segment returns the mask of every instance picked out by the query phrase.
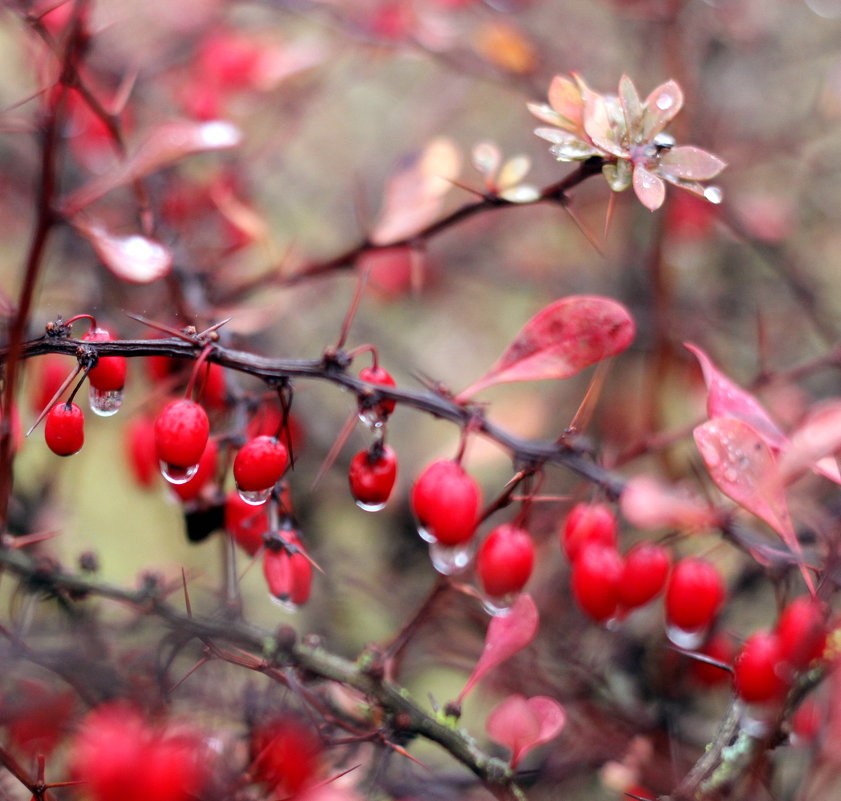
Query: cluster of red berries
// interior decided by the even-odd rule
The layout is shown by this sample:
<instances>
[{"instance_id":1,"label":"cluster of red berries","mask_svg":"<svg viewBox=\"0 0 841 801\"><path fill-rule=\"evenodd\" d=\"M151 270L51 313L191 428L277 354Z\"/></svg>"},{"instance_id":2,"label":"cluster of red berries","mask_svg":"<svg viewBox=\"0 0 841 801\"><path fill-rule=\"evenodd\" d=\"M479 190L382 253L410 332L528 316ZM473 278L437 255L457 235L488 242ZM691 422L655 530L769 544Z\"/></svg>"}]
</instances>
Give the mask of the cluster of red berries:
<instances>
[{"instance_id":1,"label":"cluster of red berries","mask_svg":"<svg viewBox=\"0 0 841 801\"><path fill-rule=\"evenodd\" d=\"M86 372L89 385L89 402L91 410L98 415L106 417L115 414L121 406L127 371L127 360L121 356L101 356ZM84 445L84 416L80 407L71 401L78 387L67 401L56 403L46 413L45 442L56 455L67 456L77 453ZM105 342L112 338L109 332L95 326L82 339L87 342ZM50 404L63 383L53 370L52 380L57 382L43 405Z\"/></svg>"},{"instance_id":2,"label":"cluster of red berries","mask_svg":"<svg viewBox=\"0 0 841 801\"><path fill-rule=\"evenodd\" d=\"M680 646L690 648L700 645L723 603L725 592L721 575L713 564L702 558L690 557L681 559L672 566L669 551L657 543L639 542L622 555L617 548L617 520L609 505L602 503L579 503L572 508L561 529L561 544L572 565L571 578L573 595L581 609L593 619L602 623L625 616L629 612L652 601L665 589L665 615L669 637Z\"/></svg>"},{"instance_id":3,"label":"cluster of red berries","mask_svg":"<svg viewBox=\"0 0 841 801\"><path fill-rule=\"evenodd\" d=\"M746 703L762 705L782 702L791 687L798 673L823 656L826 647L827 629L825 610L822 604L808 596L802 596L792 601L782 612L773 630L763 629L755 632L746 639L733 665L735 690Z\"/></svg>"}]
</instances>

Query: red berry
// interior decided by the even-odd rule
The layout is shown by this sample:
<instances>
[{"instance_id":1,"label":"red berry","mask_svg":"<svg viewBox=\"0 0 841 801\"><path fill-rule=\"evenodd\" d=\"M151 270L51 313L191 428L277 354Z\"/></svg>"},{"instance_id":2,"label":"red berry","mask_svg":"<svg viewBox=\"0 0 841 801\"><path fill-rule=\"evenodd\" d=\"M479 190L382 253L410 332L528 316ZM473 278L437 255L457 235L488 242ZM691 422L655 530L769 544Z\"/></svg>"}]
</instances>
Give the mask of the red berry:
<instances>
[{"instance_id":1,"label":"red berry","mask_svg":"<svg viewBox=\"0 0 841 801\"><path fill-rule=\"evenodd\" d=\"M571 562L575 560L579 551L584 544L593 542L612 547L616 546L617 525L615 516L610 506L603 503L582 503L575 505L570 511L564 522L561 532L561 540L562 546L568 558Z\"/></svg>"},{"instance_id":2,"label":"red berry","mask_svg":"<svg viewBox=\"0 0 841 801\"><path fill-rule=\"evenodd\" d=\"M114 703L99 707L85 718L71 748L71 770L77 780L84 782L87 793L93 801L187 801L201 793L205 766L198 738L188 733L170 734L160 727L148 724L139 712L128 706Z\"/></svg>"},{"instance_id":3,"label":"red berry","mask_svg":"<svg viewBox=\"0 0 841 801\"><path fill-rule=\"evenodd\" d=\"M186 482L179 484L171 484L170 488L184 503L197 498L206 485L213 479L217 467L218 445L214 439L208 439L205 449L198 463L198 468L195 474Z\"/></svg>"},{"instance_id":4,"label":"red berry","mask_svg":"<svg viewBox=\"0 0 841 801\"><path fill-rule=\"evenodd\" d=\"M144 488L152 487L155 478L158 474L158 460L155 444L154 421L144 416L132 420L125 429L125 445L132 474L139 485Z\"/></svg>"},{"instance_id":5,"label":"red berry","mask_svg":"<svg viewBox=\"0 0 841 801\"><path fill-rule=\"evenodd\" d=\"M309 599L312 577L312 567L308 559L301 553L290 554L284 549L277 550L267 548L263 556L263 570L270 593L281 602L290 602L296 606L304 604ZM297 534L293 531L283 531L282 535L288 544L302 550L303 547Z\"/></svg>"},{"instance_id":6,"label":"red berry","mask_svg":"<svg viewBox=\"0 0 841 801\"><path fill-rule=\"evenodd\" d=\"M225 409L227 402L227 387L224 367L216 363L206 363L198 380L198 384L201 388L201 399L211 410L220 410Z\"/></svg>"},{"instance_id":7,"label":"red berry","mask_svg":"<svg viewBox=\"0 0 841 801\"><path fill-rule=\"evenodd\" d=\"M802 596L792 601L783 611L777 624L776 631L779 639L781 656L793 669L798 670L807 667L812 661L821 657L825 648L827 634L824 613L821 604L807 596Z\"/></svg>"},{"instance_id":8,"label":"red berry","mask_svg":"<svg viewBox=\"0 0 841 801\"><path fill-rule=\"evenodd\" d=\"M810 696L805 699L798 707L791 719L791 726L792 732L799 741L807 743L814 742L820 733L826 719L825 704L820 704L815 698Z\"/></svg>"},{"instance_id":9,"label":"red berry","mask_svg":"<svg viewBox=\"0 0 841 801\"><path fill-rule=\"evenodd\" d=\"M457 462L442 459L433 462L427 466L417 479L411 490L411 507L418 522L440 545L453 546L464 543L472 537L477 525L482 498L478 484Z\"/></svg>"},{"instance_id":10,"label":"red berry","mask_svg":"<svg viewBox=\"0 0 841 801\"><path fill-rule=\"evenodd\" d=\"M675 565L669 580L666 593L666 616L669 623L685 631L696 631L707 627L713 620L723 602L725 593L722 579L718 571L710 562L699 558L690 557L681 560Z\"/></svg>"},{"instance_id":11,"label":"red berry","mask_svg":"<svg viewBox=\"0 0 841 801\"><path fill-rule=\"evenodd\" d=\"M251 745L253 762L249 771L256 780L272 790L274 796L295 796L320 779L322 743L313 729L296 718L286 716L258 728L253 735Z\"/></svg>"},{"instance_id":12,"label":"red berry","mask_svg":"<svg viewBox=\"0 0 841 801\"><path fill-rule=\"evenodd\" d=\"M578 604L585 613L596 621L602 622L611 618L616 614L619 603L619 585L623 572L623 558L614 547L598 543L587 543L578 553L572 568L571 578L573 595Z\"/></svg>"},{"instance_id":13,"label":"red berry","mask_svg":"<svg viewBox=\"0 0 841 801\"><path fill-rule=\"evenodd\" d=\"M372 384L388 387L395 387L396 383L390 373L380 366L375 367L367 367L362 369L359 374L359 378ZM395 400L387 399L383 399L375 408L380 417L387 417L394 411L396 404Z\"/></svg>"},{"instance_id":14,"label":"red berry","mask_svg":"<svg viewBox=\"0 0 841 801\"><path fill-rule=\"evenodd\" d=\"M351 493L357 503L372 510L381 508L387 501L395 483L397 472L397 459L393 450L385 445L360 451L351 460L348 477Z\"/></svg>"},{"instance_id":15,"label":"red berry","mask_svg":"<svg viewBox=\"0 0 841 801\"><path fill-rule=\"evenodd\" d=\"M256 492L270 488L281 478L289 463L288 451L283 443L271 436L262 435L250 440L238 452L233 463L233 473L238 489L247 492Z\"/></svg>"},{"instance_id":16,"label":"red berry","mask_svg":"<svg viewBox=\"0 0 841 801\"><path fill-rule=\"evenodd\" d=\"M119 356L101 356L96 364L88 373L88 380L93 388L102 391L118 391L124 388L127 371L127 361L125 357ZM89 332L83 337L84 341L95 342L103 342L113 339L107 330L97 328Z\"/></svg>"},{"instance_id":17,"label":"red berry","mask_svg":"<svg viewBox=\"0 0 841 801\"><path fill-rule=\"evenodd\" d=\"M264 544L264 535L268 530L269 523L265 508L258 507L243 500L237 492L233 491L226 496L224 510L225 530L244 551L252 556L256 554Z\"/></svg>"},{"instance_id":18,"label":"red berry","mask_svg":"<svg viewBox=\"0 0 841 801\"><path fill-rule=\"evenodd\" d=\"M209 421L205 410L197 403L188 399L180 399L169 402L157 417L155 424L155 441L157 454L160 461L168 465L184 469L194 466L198 463L205 449L209 434Z\"/></svg>"},{"instance_id":19,"label":"red berry","mask_svg":"<svg viewBox=\"0 0 841 801\"><path fill-rule=\"evenodd\" d=\"M671 560L668 551L661 546L648 542L642 542L635 545L625 554L623 572L619 586L619 600L624 607L631 609L644 605L653 599L663 590L668 574Z\"/></svg>"},{"instance_id":20,"label":"red berry","mask_svg":"<svg viewBox=\"0 0 841 801\"><path fill-rule=\"evenodd\" d=\"M77 453L82 447L84 443L84 417L80 407L73 403L59 403L51 408L46 417L45 430L45 440L48 447L56 454L62 456L67 456Z\"/></svg>"},{"instance_id":21,"label":"red berry","mask_svg":"<svg viewBox=\"0 0 841 801\"><path fill-rule=\"evenodd\" d=\"M782 655L778 635L764 630L760 630L751 635L745 642L734 664L734 683L737 694L747 703L764 703L779 700L785 695L788 685L784 675L786 668Z\"/></svg>"},{"instance_id":22,"label":"red berry","mask_svg":"<svg viewBox=\"0 0 841 801\"><path fill-rule=\"evenodd\" d=\"M502 524L490 532L480 547L476 559L476 569L485 593L492 598L498 598L521 591L530 577L534 562L534 547L530 536L527 531L512 524Z\"/></svg>"}]
</instances>

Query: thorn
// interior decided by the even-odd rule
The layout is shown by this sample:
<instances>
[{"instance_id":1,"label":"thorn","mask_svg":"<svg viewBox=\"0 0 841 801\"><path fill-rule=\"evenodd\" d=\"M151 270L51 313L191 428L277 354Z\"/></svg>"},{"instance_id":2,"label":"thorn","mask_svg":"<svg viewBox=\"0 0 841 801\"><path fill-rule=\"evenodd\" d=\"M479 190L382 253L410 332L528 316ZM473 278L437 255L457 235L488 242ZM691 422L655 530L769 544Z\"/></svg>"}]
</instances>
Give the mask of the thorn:
<instances>
[{"instance_id":1,"label":"thorn","mask_svg":"<svg viewBox=\"0 0 841 801\"><path fill-rule=\"evenodd\" d=\"M603 233L603 238L606 240L608 236L610 224L611 224L614 215L616 203L616 193L611 192L609 196L605 217Z\"/></svg>"},{"instance_id":2,"label":"thorn","mask_svg":"<svg viewBox=\"0 0 841 801\"><path fill-rule=\"evenodd\" d=\"M190 599L187 584L186 574L183 565L181 569L182 583L185 600L185 605L188 617L192 618L192 611Z\"/></svg>"},{"instance_id":3,"label":"thorn","mask_svg":"<svg viewBox=\"0 0 841 801\"><path fill-rule=\"evenodd\" d=\"M603 388L607 373L608 362L603 361L598 364L585 394L567 430L578 433L588 428Z\"/></svg>"},{"instance_id":4,"label":"thorn","mask_svg":"<svg viewBox=\"0 0 841 801\"><path fill-rule=\"evenodd\" d=\"M53 396L40 413L25 435L27 439L46 416L52 407L56 404L58 400L83 369L82 364L77 364L58 389Z\"/></svg>"},{"instance_id":5,"label":"thorn","mask_svg":"<svg viewBox=\"0 0 841 801\"><path fill-rule=\"evenodd\" d=\"M310 491L314 490L328 470L331 468L354 428L356 423L357 411L352 411L335 440L333 445L321 465L310 487Z\"/></svg>"},{"instance_id":6,"label":"thorn","mask_svg":"<svg viewBox=\"0 0 841 801\"><path fill-rule=\"evenodd\" d=\"M604 257L605 253L595 236L572 209L568 202L561 203L563 209L600 256Z\"/></svg>"},{"instance_id":7,"label":"thorn","mask_svg":"<svg viewBox=\"0 0 841 801\"><path fill-rule=\"evenodd\" d=\"M151 320L141 315L130 312L124 312L127 316L147 326L195 345L195 335L189 335L180 330L174 328Z\"/></svg>"},{"instance_id":8,"label":"thorn","mask_svg":"<svg viewBox=\"0 0 841 801\"><path fill-rule=\"evenodd\" d=\"M212 325L206 329L196 335L196 339L197 338L201 339L218 330L232 320L234 316L229 316L223 320Z\"/></svg>"}]
</instances>

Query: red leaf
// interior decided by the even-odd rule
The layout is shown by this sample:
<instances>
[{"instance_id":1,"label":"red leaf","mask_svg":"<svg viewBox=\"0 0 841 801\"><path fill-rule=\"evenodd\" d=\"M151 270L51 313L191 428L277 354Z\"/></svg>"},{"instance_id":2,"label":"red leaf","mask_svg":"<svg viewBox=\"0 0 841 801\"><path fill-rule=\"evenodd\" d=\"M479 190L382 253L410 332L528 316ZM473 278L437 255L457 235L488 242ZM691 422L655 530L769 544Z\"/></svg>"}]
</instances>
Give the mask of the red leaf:
<instances>
[{"instance_id":1,"label":"red leaf","mask_svg":"<svg viewBox=\"0 0 841 801\"><path fill-rule=\"evenodd\" d=\"M661 156L659 164L662 173L682 179L700 181L712 179L720 173L726 166L726 162L715 155L695 146L678 146L672 148Z\"/></svg>"},{"instance_id":2,"label":"red leaf","mask_svg":"<svg viewBox=\"0 0 841 801\"><path fill-rule=\"evenodd\" d=\"M654 89L644 103L645 108L642 141L649 141L662 131L666 126L681 110L684 100L681 88L675 81L671 80Z\"/></svg>"},{"instance_id":3,"label":"red leaf","mask_svg":"<svg viewBox=\"0 0 841 801\"><path fill-rule=\"evenodd\" d=\"M722 373L712 362L702 349L691 343L683 343L699 360L707 387L707 413L710 418L727 417L736 419L748 424L753 430L759 434L767 445L775 450L781 449L786 444L786 437L756 398L738 386Z\"/></svg>"},{"instance_id":4,"label":"red leaf","mask_svg":"<svg viewBox=\"0 0 841 801\"><path fill-rule=\"evenodd\" d=\"M437 218L443 205L444 196L459 173L461 165L461 156L453 143L448 139L441 137L430 142L424 150L407 161L390 177L386 190L383 208L370 236L372 242L381 245L400 242L416 234Z\"/></svg>"},{"instance_id":5,"label":"red leaf","mask_svg":"<svg viewBox=\"0 0 841 801\"><path fill-rule=\"evenodd\" d=\"M88 239L102 263L121 279L138 284L150 283L166 275L171 270L173 258L170 250L160 243L140 235L118 236L107 231L99 225L80 222L76 220L75 224L78 231Z\"/></svg>"},{"instance_id":6,"label":"red leaf","mask_svg":"<svg viewBox=\"0 0 841 801\"><path fill-rule=\"evenodd\" d=\"M655 478L645 475L640 475L629 479L620 497L620 509L626 520L636 527L646 530L651 529L672 528L690 531L695 531L717 525L718 515L716 511L696 497L664 484Z\"/></svg>"},{"instance_id":7,"label":"red leaf","mask_svg":"<svg viewBox=\"0 0 841 801\"><path fill-rule=\"evenodd\" d=\"M807 469L813 469L832 481L841 484L841 476L837 462L833 455L841 450L841 401L835 400L822 405L813 410L806 419L792 435L780 458L780 470L784 482L788 483Z\"/></svg>"},{"instance_id":8,"label":"red leaf","mask_svg":"<svg viewBox=\"0 0 841 801\"><path fill-rule=\"evenodd\" d=\"M513 770L525 754L537 746L549 741L558 735L565 725L566 717L563 707L552 698L545 696L536 696L528 699L521 694L512 694L501 702L490 714L486 722L486 730L492 739L512 750L511 765Z\"/></svg>"},{"instance_id":9,"label":"red leaf","mask_svg":"<svg viewBox=\"0 0 841 801\"><path fill-rule=\"evenodd\" d=\"M74 216L82 209L114 189L134 181L173 163L190 154L234 147L241 141L241 134L235 126L225 121L195 122L180 121L163 124L154 129L133 155L115 169L93 179L70 195L65 202L63 212L68 216Z\"/></svg>"},{"instance_id":10,"label":"red leaf","mask_svg":"<svg viewBox=\"0 0 841 801\"><path fill-rule=\"evenodd\" d=\"M766 522L781 538L798 559L804 579L811 592L814 592L814 584L802 560L802 551L792 523L775 455L764 438L748 424L735 418L717 417L696 428L693 433L696 443L711 477L720 490L740 506Z\"/></svg>"},{"instance_id":11,"label":"red leaf","mask_svg":"<svg viewBox=\"0 0 841 801\"><path fill-rule=\"evenodd\" d=\"M642 204L652 212L661 207L665 199L665 184L660 177L640 165L635 165L633 172L633 186L635 194Z\"/></svg>"},{"instance_id":12,"label":"red leaf","mask_svg":"<svg viewBox=\"0 0 841 801\"><path fill-rule=\"evenodd\" d=\"M529 320L489 372L483 377L459 394L458 399L463 400L492 385L505 382L566 378L576 374L586 367L627 349L635 334L635 326L628 310L620 303L604 297L583 295L563 298L546 307Z\"/></svg>"},{"instance_id":13,"label":"red leaf","mask_svg":"<svg viewBox=\"0 0 841 801\"><path fill-rule=\"evenodd\" d=\"M475 668L458 698L458 704L485 674L521 650L532 641L537 631L539 623L539 613L530 595L523 593L519 597L507 615L494 617L487 630L484 648Z\"/></svg>"}]
</instances>

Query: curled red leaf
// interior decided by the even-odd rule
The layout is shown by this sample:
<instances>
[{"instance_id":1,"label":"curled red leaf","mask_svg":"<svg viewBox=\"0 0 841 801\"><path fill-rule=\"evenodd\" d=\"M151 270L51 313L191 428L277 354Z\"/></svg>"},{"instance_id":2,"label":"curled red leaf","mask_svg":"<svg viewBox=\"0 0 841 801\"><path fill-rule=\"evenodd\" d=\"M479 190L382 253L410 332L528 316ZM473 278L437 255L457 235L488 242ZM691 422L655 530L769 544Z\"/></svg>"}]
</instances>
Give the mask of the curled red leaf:
<instances>
[{"instance_id":1,"label":"curled red leaf","mask_svg":"<svg viewBox=\"0 0 841 801\"><path fill-rule=\"evenodd\" d=\"M628 310L621 304L607 297L582 295L563 298L544 308L528 321L492 368L480 379L459 394L458 399L463 400L492 385L505 382L566 378L576 374L588 366L621 352L629 346L635 335L635 325Z\"/></svg>"},{"instance_id":2,"label":"curled red leaf","mask_svg":"<svg viewBox=\"0 0 841 801\"><path fill-rule=\"evenodd\" d=\"M545 696L536 696L529 698L519 694L512 694L502 701L490 714L486 722L486 731L493 740L512 750L511 767L515 768L526 753L536 747L551 740L559 734L565 725L566 717L564 709L555 699Z\"/></svg>"}]
</instances>

